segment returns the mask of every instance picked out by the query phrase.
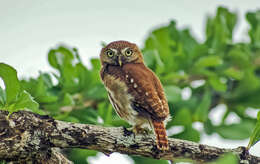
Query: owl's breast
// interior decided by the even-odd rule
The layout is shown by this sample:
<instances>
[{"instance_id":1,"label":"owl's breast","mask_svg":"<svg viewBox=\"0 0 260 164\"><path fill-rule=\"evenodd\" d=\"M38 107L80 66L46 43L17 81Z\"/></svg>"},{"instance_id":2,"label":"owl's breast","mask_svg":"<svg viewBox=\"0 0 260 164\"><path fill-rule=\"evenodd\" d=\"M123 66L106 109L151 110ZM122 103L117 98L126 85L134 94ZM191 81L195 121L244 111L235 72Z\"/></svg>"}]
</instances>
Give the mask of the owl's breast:
<instances>
[{"instance_id":1,"label":"owl's breast","mask_svg":"<svg viewBox=\"0 0 260 164\"><path fill-rule=\"evenodd\" d=\"M133 98L128 92L128 88L125 82L121 80L121 79L109 74L106 74L103 80L105 86L107 91L108 91L108 94L110 101L118 115L123 119L129 122L130 123L134 122L136 117L138 114L138 112L132 109L132 106L131 106Z\"/></svg>"}]
</instances>

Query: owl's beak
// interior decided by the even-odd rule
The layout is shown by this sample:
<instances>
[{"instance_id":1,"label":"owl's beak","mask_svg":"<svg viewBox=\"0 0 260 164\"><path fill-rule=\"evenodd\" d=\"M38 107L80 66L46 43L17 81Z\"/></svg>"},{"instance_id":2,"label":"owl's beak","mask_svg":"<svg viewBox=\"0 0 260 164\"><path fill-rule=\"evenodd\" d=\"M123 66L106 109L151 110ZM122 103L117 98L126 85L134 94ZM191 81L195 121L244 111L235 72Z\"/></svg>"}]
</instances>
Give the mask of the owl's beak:
<instances>
[{"instance_id":1,"label":"owl's beak","mask_svg":"<svg viewBox=\"0 0 260 164\"><path fill-rule=\"evenodd\" d=\"M120 60L118 60L119 65L122 66L122 61Z\"/></svg>"},{"instance_id":2,"label":"owl's beak","mask_svg":"<svg viewBox=\"0 0 260 164\"><path fill-rule=\"evenodd\" d=\"M118 58L118 63L120 66L121 68L122 64L121 54Z\"/></svg>"}]
</instances>

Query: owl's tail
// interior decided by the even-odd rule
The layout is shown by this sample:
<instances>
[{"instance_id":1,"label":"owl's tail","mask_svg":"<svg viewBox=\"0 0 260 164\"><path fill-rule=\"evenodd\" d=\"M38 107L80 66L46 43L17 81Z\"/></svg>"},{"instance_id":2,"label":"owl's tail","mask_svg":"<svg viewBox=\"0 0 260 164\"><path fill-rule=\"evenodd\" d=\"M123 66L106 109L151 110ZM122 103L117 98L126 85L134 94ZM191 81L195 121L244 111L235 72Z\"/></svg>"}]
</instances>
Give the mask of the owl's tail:
<instances>
[{"instance_id":1,"label":"owl's tail","mask_svg":"<svg viewBox=\"0 0 260 164\"><path fill-rule=\"evenodd\" d=\"M160 121L152 120L153 128L154 126L154 131L156 135L157 147L160 150L168 150L169 148L167 136L165 127L163 121Z\"/></svg>"}]
</instances>

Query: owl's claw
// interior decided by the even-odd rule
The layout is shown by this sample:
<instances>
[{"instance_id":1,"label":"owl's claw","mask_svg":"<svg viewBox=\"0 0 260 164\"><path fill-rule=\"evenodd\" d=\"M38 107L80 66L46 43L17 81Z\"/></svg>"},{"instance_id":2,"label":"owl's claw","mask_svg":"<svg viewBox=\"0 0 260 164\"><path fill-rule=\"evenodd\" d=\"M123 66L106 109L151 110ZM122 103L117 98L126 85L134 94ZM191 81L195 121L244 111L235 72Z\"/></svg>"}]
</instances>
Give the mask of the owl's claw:
<instances>
[{"instance_id":1,"label":"owl's claw","mask_svg":"<svg viewBox=\"0 0 260 164\"><path fill-rule=\"evenodd\" d=\"M136 137L137 134L148 135L151 131L147 128L142 128L139 126L134 126L128 129L128 130L133 132Z\"/></svg>"}]
</instances>

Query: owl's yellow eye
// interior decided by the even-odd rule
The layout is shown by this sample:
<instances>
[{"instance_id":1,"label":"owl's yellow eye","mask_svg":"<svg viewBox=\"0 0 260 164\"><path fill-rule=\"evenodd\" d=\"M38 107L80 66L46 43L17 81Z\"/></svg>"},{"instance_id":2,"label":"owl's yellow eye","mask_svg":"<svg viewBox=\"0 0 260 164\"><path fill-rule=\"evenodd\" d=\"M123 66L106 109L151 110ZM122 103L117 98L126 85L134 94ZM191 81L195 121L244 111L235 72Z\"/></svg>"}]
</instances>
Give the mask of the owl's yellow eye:
<instances>
[{"instance_id":1,"label":"owl's yellow eye","mask_svg":"<svg viewBox=\"0 0 260 164\"><path fill-rule=\"evenodd\" d=\"M114 51L110 50L106 51L106 53L108 57L113 57L114 55Z\"/></svg>"},{"instance_id":2,"label":"owl's yellow eye","mask_svg":"<svg viewBox=\"0 0 260 164\"><path fill-rule=\"evenodd\" d=\"M132 55L133 51L131 49L127 49L125 52L125 55L129 57L130 56Z\"/></svg>"}]
</instances>

